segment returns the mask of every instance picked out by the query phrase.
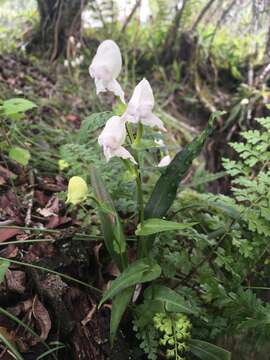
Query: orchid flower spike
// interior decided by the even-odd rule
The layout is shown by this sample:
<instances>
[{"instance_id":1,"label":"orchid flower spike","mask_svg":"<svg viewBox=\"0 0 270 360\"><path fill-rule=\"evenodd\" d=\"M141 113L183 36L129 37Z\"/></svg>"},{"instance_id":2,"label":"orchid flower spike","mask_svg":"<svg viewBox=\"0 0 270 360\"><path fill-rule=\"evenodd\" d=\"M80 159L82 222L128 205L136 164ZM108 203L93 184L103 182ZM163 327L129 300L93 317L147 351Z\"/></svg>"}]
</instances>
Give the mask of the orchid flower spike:
<instances>
[{"instance_id":1,"label":"orchid flower spike","mask_svg":"<svg viewBox=\"0 0 270 360\"><path fill-rule=\"evenodd\" d=\"M162 158L157 166L158 167L165 167L169 165L172 159L171 159L170 155L167 155Z\"/></svg>"},{"instance_id":2,"label":"orchid flower spike","mask_svg":"<svg viewBox=\"0 0 270 360\"><path fill-rule=\"evenodd\" d=\"M118 46L114 41L110 40L105 40L100 44L89 68L89 72L91 77L95 79L96 91L98 95L101 92L109 91L113 92L117 96L119 96L122 102L125 103L124 97L124 93L120 85L116 79L119 75L121 71L122 65L122 58L120 50Z\"/></svg>"},{"instance_id":3,"label":"orchid flower spike","mask_svg":"<svg viewBox=\"0 0 270 360\"><path fill-rule=\"evenodd\" d=\"M152 112L154 105L154 98L152 89L148 81L144 77L135 88L132 96L128 104L126 112L122 115L124 120L132 123L136 123L140 122L147 126L153 127L157 127L161 130L166 132L165 128L162 121L155 115Z\"/></svg>"},{"instance_id":4,"label":"orchid flower spike","mask_svg":"<svg viewBox=\"0 0 270 360\"><path fill-rule=\"evenodd\" d=\"M135 165L136 163L135 159L132 156L122 145L125 141L126 135L126 130L125 123L121 117L117 116L113 116L107 121L105 126L98 138L99 145L103 147L104 155L108 162L112 157L119 157L125 159L130 159Z\"/></svg>"}]
</instances>

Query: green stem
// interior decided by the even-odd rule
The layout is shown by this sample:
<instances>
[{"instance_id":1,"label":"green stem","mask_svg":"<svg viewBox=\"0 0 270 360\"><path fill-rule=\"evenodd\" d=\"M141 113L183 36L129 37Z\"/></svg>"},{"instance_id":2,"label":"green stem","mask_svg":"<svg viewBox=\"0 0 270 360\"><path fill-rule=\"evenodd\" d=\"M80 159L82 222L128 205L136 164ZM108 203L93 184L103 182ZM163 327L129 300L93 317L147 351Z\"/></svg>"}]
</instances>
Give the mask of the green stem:
<instances>
[{"instance_id":1,"label":"green stem","mask_svg":"<svg viewBox=\"0 0 270 360\"><path fill-rule=\"evenodd\" d=\"M142 178L142 169L141 158L139 150L137 150L136 153L136 158L135 158L138 164L138 166L136 169L136 174L137 196L137 200L138 216L140 224L142 225L144 221L144 203L143 199ZM145 238L146 237L140 236L138 238L138 247L137 254L138 258L147 257L148 257L148 253ZM139 122L138 122L136 138L134 142L134 144L139 145L141 141L143 133L143 125Z\"/></svg>"},{"instance_id":2,"label":"green stem","mask_svg":"<svg viewBox=\"0 0 270 360\"><path fill-rule=\"evenodd\" d=\"M140 155L138 150L134 157L138 164L135 168L136 180L137 203L138 217L140 224L143 224L144 220L144 203L143 199L142 178L142 169ZM129 139L132 144L139 144L141 140L143 133L143 126L139 121L137 129L136 140L134 137L132 130L131 124L126 123L126 127ZM144 237L140 236L138 239L138 247L137 254L138 258L147 257L148 255L146 244ZM128 164L124 161L126 166L131 166Z\"/></svg>"},{"instance_id":3,"label":"green stem","mask_svg":"<svg viewBox=\"0 0 270 360\"><path fill-rule=\"evenodd\" d=\"M140 143L143 133L143 126L141 122L138 123L136 138L135 143L138 144Z\"/></svg>"},{"instance_id":4,"label":"green stem","mask_svg":"<svg viewBox=\"0 0 270 360\"><path fill-rule=\"evenodd\" d=\"M132 127L130 123L126 123L126 127L129 139L131 143L131 144L135 141L132 130Z\"/></svg>"}]
</instances>

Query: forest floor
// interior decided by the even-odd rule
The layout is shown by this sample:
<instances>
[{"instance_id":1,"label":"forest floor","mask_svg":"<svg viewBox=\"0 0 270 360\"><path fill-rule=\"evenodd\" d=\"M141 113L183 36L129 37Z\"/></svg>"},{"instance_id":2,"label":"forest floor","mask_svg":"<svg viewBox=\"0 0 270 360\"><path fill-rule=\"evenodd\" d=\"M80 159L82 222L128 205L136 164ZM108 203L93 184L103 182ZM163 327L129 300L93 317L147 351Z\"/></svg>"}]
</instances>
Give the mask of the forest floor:
<instances>
[{"instance_id":1,"label":"forest floor","mask_svg":"<svg viewBox=\"0 0 270 360\"><path fill-rule=\"evenodd\" d=\"M0 256L10 260L11 265L0 288L0 306L22 321L18 324L1 312L0 319L1 333L22 353L25 360L36 359L47 351L46 342L52 348L64 345L63 349L52 353L59 359L129 359L130 351L121 336L112 353L108 340L110 308L104 306L99 312L97 308L100 292L97 288L107 287L102 277L99 256L103 249L87 236L87 228L82 230L76 212L67 215L66 203L58 199L58 194L67 190L67 179L57 170L57 151L59 143L55 143L55 138L44 138L38 145L44 155L40 164L40 170L34 167L26 169L8 160L0 153ZM26 99L37 100L38 110L28 118L30 132L33 125L52 127L52 137L56 136L55 129L59 131L73 131L79 127L83 116L91 111L91 106L79 96L72 85L70 90L60 90L56 74L44 65L40 67L23 57L15 55L0 56L0 96L6 99L23 95ZM5 360L14 359L5 348L0 350L0 359ZM32 328L36 335L28 331L26 327ZM54 168L49 167L50 162L56 164ZM46 163L51 170L46 171ZM32 141L26 138L25 142Z\"/></svg>"},{"instance_id":2,"label":"forest floor","mask_svg":"<svg viewBox=\"0 0 270 360\"><path fill-rule=\"evenodd\" d=\"M94 359L105 360L144 359L141 350L129 339L125 339L121 332L112 352L109 343L109 327L110 305L103 306L99 311L97 308L101 290L105 289L115 274L115 269L111 266L103 270L100 260L104 250L101 244L92 241L88 234L92 222L82 228L82 222L76 211L69 212L61 194L67 190L67 179L59 172L57 163L59 158L58 148L64 140L66 133L79 130L82 119L91 113L92 106L88 96L90 81L74 84L57 68L45 63L40 64L35 60L16 55L0 55L0 97L5 99L21 96L37 103L38 109L27 118L29 125L28 135L37 135L35 147L39 149L38 162L27 169L7 159L4 154L0 154L0 257L9 259L11 263L4 282L0 285L0 306L20 319L18 323L0 312L0 330L22 354L25 360L36 359L47 351L45 341L51 348L56 347L63 348L50 355L62 359L89 360ZM182 115L175 104L168 104L173 115L180 116L184 124L188 110L183 108ZM13 359L5 347L1 349L0 360L9 360ZM198 127L188 127L195 133L205 124L206 112ZM128 316L122 323L130 329ZM25 145L36 138L24 138ZM27 327L32 328L36 334L30 333Z\"/></svg>"}]
</instances>

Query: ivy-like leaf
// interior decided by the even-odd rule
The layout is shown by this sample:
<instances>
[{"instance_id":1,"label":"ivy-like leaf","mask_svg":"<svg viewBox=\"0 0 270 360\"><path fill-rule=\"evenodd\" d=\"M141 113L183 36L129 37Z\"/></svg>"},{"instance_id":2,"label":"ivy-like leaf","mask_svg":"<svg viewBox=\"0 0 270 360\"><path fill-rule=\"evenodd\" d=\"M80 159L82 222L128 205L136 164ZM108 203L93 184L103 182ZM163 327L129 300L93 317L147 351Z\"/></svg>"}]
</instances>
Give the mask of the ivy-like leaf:
<instances>
[{"instance_id":1,"label":"ivy-like leaf","mask_svg":"<svg viewBox=\"0 0 270 360\"><path fill-rule=\"evenodd\" d=\"M30 101L26 99L22 98L12 98L14 99L5 100L1 106L0 107L0 111L2 111L4 115L8 117L23 113L33 108L37 107L37 105Z\"/></svg>"},{"instance_id":2,"label":"ivy-like leaf","mask_svg":"<svg viewBox=\"0 0 270 360\"><path fill-rule=\"evenodd\" d=\"M13 160L24 166L27 166L31 157L30 153L28 150L18 147L12 147L9 152L9 158Z\"/></svg>"}]
</instances>

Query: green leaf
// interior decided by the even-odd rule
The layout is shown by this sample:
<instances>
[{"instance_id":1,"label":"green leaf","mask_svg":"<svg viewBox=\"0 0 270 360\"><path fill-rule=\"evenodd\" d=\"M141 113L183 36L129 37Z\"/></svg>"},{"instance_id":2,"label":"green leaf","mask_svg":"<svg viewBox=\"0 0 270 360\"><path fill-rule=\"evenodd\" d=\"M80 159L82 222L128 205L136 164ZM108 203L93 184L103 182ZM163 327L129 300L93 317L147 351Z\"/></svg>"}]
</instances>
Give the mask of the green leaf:
<instances>
[{"instance_id":1,"label":"green leaf","mask_svg":"<svg viewBox=\"0 0 270 360\"><path fill-rule=\"evenodd\" d=\"M30 153L28 150L18 147L12 147L9 151L9 158L13 160L24 166L27 166L31 157Z\"/></svg>"},{"instance_id":2,"label":"green leaf","mask_svg":"<svg viewBox=\"0 0 270 360\"><path fill-rule=\"evenodd\" d=\"M158 180L152 193L145 207L144 216L145 214L145 219L154 218L161 218L166 215L167 212L173 203L176 197L178 186L192 164L193 160L200 154L206 140L213 131L214 123L215 118L221 115L223 113L218 112L212 114L209 120L208 125L204 131L182 150L176 154L174 158ZM150 237L147 242L148 249L151 249L154 237Z\"/></svg>"},{"instance_id":3,"label":"green leaf","mask_svg":"<svg viewBox=\"0 0 270 360\"><path fill-rule=\"evenodd\" d=\"M0 111L3 111L4 115L8 117L11 116L18 114L23 113L33 108L37 107L37 105L30 101L26 99L22 98L15 98L4 101L3 103L0 107Z\"/></svg>"},{"instance_id":4,"label":"green leaf","mask_svg":"<svg viewBox=\"0 0 270 360\"><path fill-rule=\"evenodd\" d=\"M91 182L94 192L96 199L100 205L98 211L102 227L104 238L105 245L110 255L117 265L121 271L127 266L126 242L121 223L120 219L117 213L112 200L106 189L100 174L96 168L93 165L91 168ZM106 209L105 211L102 209Z\"/></svg>"},{"instance_id":5,"label":"green leaf","mask_svg":"<svg viewBox=\"0 0 270 360\"><path fill-rule=\"evenodd\" d=\"M213 124L216 117L220 115L220 113L213 113L209 120L207 128L182 150L176 154L174 158L158 180L147 204L145 208L145 218L161 218L166 215L167 211L171 206L176 197L177 189L179 184L192 164L192 162L200 153L206 140L213 130Z\"/></svg>"},{"instance_id":6,"label":"green leaf","mask_svg":"<svg viewBox=\"0 0 270 360\"><path fill-rule=\"evenodd\" d=\"M150 299L154 301L160 301L164 303L165 310L169 312L177 312L189 314L197 314L197 310L192 309L191 305L186 301L183 297L173 290L165 286L159 285L154 285L149 287L148 287L144 294L145 299Z\"/></svg>"},{"instance_id":7,"label":"green leaf","mask_svg":"<svg viewBox=\"0 0 270 360\"><path fill-rule=\"evenodd\" d=\"M171 221L169 221L161 219L149 219L143 222L143 224L139 224L135 233L138 236L146 236L157 233L166 231L181 230L194 226L197 223L179 223Z\"/></svg>"},{"instance_id":8,"label":"green leaf","mask_svg":"<svg viewBox=\"0 0 270 360\"><path fill-rule=\"evenodd\" d=\"M5 274L10 265L10 262L7 260L0 260L0 285L3 282Z\"/></svg>"},{"instance_id":9,"label":"green leaf","mask_svg":"<svg viewBox=\"0 0 270 360\"><path fill-rule=\"evenodd\" d=\"M190 339L188 342L189 349L192 353L198 357L203 360L230 360L231 358L231 353L226 350L213 344L209 343L205 341Z\"/></svg>"},{"instance_id":10,"label":"green leaf","mask_svg":"<svg viewBox=\"0 0 270 360\"><path fill-rule=\"evenodd\" d=\"M110 340L111 344L113 344L117 331L119 324L126 309L132 297L132 295L134 291L134 287L130 287L125 289L114 297L112 305L110 324Z\"/></svg>"},{"instance_id":11,"label":"green leaf","mask_svg":"<svg viewBox=\"0 0 270 360\"><path fill-rule=\"evenodd\" d=\"M106 301L111 298L113 298L123 290L137 284L151 281L159 277L161 273L161 268L157 263L153 262L150 263L147 259L141 259L134 262L125 269L121 275L119 275L117 279L112 282L111 288L106 291L103 296L99 306L100 306Z\"/></svg>"}]
</instances>

